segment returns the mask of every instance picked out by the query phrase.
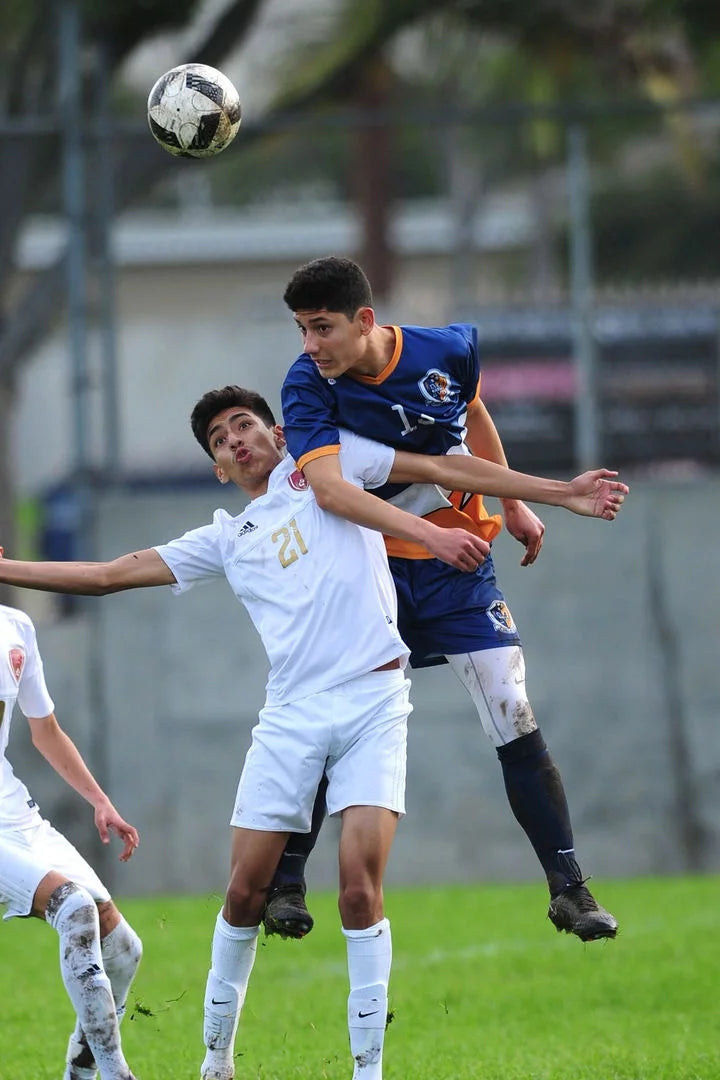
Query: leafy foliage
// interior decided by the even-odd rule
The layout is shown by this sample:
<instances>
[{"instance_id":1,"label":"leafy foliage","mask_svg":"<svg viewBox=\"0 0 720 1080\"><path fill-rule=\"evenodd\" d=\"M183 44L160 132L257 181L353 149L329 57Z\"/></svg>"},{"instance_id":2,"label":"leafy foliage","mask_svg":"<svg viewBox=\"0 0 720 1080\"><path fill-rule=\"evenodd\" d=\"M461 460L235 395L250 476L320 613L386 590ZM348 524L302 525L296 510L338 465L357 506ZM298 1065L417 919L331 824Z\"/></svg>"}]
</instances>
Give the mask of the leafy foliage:
<instances>
[{"instance_id":1,"label":"leafy foliage","mask_svg":"<svg viewBox=\"0 0 720 1080\"><path fill-rule=\"evenodd\" d=\"M593 216L600 224L595 237L595 256L599 283L669 282L681 279L716 279L720 270L720 263L715 245L708 242L708 237L720 235L720 167L716 160L702 188L698 190L685 184L677 172L659 171L639 186L612 187L595 195L592 207Z\"/></svg>"}]
</instances>

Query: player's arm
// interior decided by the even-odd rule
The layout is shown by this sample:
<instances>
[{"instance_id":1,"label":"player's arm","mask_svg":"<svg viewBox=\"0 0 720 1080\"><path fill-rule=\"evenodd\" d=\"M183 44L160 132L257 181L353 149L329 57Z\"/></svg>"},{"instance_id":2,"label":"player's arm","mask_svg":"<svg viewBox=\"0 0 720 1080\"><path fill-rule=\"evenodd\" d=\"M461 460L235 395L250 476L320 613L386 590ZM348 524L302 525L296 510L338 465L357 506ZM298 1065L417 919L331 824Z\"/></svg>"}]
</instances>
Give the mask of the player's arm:
<instances>
[{"instance_id":1,"label":"player's arm","mask_svg":"<svg viewBox=\"0 0 720 1080\"><path fill-rule=\"evenodd\" d=\"M28 718L33 744L60 777L84 798L94 809L96 827L103 843L109 843L111 831L123 841L123 849L119 857L124 861L130 858L139 843L138 831L123 819L90 771L75 744L57 722L56 716L52 713L44 717Z\"/></svg>"},{"instance_id":2,"label":"player's arm","mask_svg":"<svg viewBox=\"0 0 720 1080\"><path fill-rule=\"evenodd\" d=\"M499 434L491 417L480 398L476 397L468 407L466 424L467 430L466 442L473 454L507 468L507 460ZM545 526L536 514L519 499L503 497L501 502L505 524L509 532L526 547L525 553L521 561L522 566L533 564L541 550Z\"/></svg>"},{"instance_id":3,"label":"player's arm","mask_svg":"<svg viewBox=\"0 0 720 1080\"><path fill-rule=\"evenodd\" d=\"M523 499L563 507L579 515L614 519L629 489L626 485L613 479L618 473L603 469L589 471L568 482L544 478L518 472L488 460L463 454L433 456L397 450L389 481L400 483L430 483L452 490L458 490L512 499Z\"/></svg>"},{"instance_id":4,"label":"player's arm","mask_svg":"<svg viewBox=\"0 0 720 1080\"><path fill-rule=\"evenodd\" d=\"M355 523L401 539L419 543L437 557L459 569L474 572L489 552L489 544L462 529L446 529L438 527L427 520L409 513L350 483L343 478L338 454L326 454L303 464L303 471L313 490L317 503L321 508Z\"/></svg>"},{"instance_id":5,"label":"player's arm","mask_svg":"<svg viewBox=\"0 0 720 1080\"><path fill-rule=\"evenodd\" d=\"M105 562L44 562L24 561L0 558L0 583L44 591L84 595L102 595L137 588L175 584L176 580L171 570L154 549L150 548L124 555L114 560Z\"/></svg>"}]
</instances>

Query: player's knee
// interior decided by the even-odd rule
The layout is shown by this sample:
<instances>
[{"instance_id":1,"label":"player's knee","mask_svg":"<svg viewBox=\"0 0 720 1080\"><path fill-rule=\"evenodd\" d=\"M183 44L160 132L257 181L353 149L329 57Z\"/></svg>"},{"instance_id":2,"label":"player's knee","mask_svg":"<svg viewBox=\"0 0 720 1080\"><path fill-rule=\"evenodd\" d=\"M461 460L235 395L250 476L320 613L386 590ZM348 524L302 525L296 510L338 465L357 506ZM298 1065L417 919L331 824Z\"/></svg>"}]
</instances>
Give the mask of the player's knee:
<instances>
[{"instance_id":1,"label":"player's knee","mask_svg":"<svg viewBox=\"0 0 720 1080\"><path fill-rule=\"evenodd\" d=\"M526 697L517 697L508 701L506 709L496 721L496 726L502 735L504 745L537 730L537 725L532 708Z\"/></svg>"},{"instance_id":2,"label":"player's knee","mask_svg":"<svg viewBox=\"0 0 720 1080\"><path fill-rule=\"evenodd\" d=\"M124 936L125 940L124 949L129 960L137 967L142 959L143 953L143 946L142 941L134 929L124 920L121 925L124 930Z\"/></svg>"},{"instance_id":3,"label":"player's knee","mask_svg":"<svg viewBox=\"0 0 720 1080\"><path fill-rule=\"evenodd\" d=\"M46 921L58 931L64 928L73 928L79 931L94 931L99 936L99 920L95 901L86 889L71 881L66 881L57 887L49 897L45 912Z\"/></svg>"},{"instance_id":4,"label":"player's knee","mask_svg":"<svg viewBox=\"0 0 720 1080\"><path fill-rule=\"evenodd\" d=\"M381 917L382 907L382 890L374 885L370 880L359 880L346 882L341 886L338 905L343 926L371 926Z\"/></svg>"},{"instance_id":5,"label":"player's knee","mask_svg":"<svg viewBox=\"0 0 720 1080\"><path fill-rule=\"evenodd\" d=\"M101 939L103 959L114 959L122 956L123 962L136 968L139 964L143 954L143 947L141 939L131 926L118 911L119 920L107 934L103 932L103 919L101 910L100 917Z\"/></svg>"},{"instance_id":6,"label":"player's knee","mask_svg":"<svg viewBox=\"0 0 720 1080\"><path fill-rule=\"evenodd\" d=\"M226 894L224 911L227 921L233 926L253 926L259 924L260 920L267 898L267 890L255 887L248 882L241 879L237 880L233 878L228 887Z\"/></svg>"},{"instance_id":7,"label":"player's knee","mask_svg":"<svg viewBox=\"0 0 720 1080\"><path fill-rule=\"evenodd\" d=\"M112 900L98 902L97 905L101 938L104 939L111 933L118 928L122 920L122 915Z\"/></svg>"}]
</instances>

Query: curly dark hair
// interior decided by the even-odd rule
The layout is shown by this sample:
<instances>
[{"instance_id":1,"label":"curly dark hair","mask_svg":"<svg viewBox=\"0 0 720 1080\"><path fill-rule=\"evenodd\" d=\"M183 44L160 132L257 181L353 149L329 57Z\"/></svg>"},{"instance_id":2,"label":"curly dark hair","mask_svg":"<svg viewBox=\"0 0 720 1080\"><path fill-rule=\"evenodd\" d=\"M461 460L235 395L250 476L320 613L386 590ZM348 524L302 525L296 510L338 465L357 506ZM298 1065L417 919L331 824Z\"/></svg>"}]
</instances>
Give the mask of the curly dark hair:
<instances>
[{"instance_id":1,"label":"curly dark hair","mask_svg":"<svg viewBox=\"0 0 720 1080\"><path fill-rule=\"evenodd\" d=\"M246 408L257 416L269 427L275 426L276 422L274 415L267 402L259 393L236 385L228 385L224 387L209 391L203 395L193 408L190 418L191 427L195 438L208 455L214 460L207 438L207 433L211 420L219 413L229 408L235 407Z\"/></svg>"},{"instance_id":2,"label":"curly dark hair","mask_svg":"<svg viewBox=\"0 0 720 1080\"><path fill-rule=\"evenodd\" d=\"M324 309L344 314L352 320L359 308L372 306L373 298L370 283L360 266L351 259L337 256L327 256L310 261L295 271L284 292L284 302L293 313L301 310L316 311Z\"/></svg>"}]
</instances>

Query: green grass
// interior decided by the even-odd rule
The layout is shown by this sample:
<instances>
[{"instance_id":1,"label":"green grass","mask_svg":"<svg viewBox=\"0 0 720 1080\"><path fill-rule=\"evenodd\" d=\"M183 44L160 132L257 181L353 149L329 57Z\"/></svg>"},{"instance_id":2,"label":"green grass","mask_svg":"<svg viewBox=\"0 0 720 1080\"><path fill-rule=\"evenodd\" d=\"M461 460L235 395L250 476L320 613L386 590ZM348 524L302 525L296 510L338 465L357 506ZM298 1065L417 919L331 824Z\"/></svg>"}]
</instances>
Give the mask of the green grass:
<instances>
[{"instance_id":1,"label":"green grass","mask_svg":"<svg viewBox=\"0 0 720 1080\"><path fill-rule=\"evenodd\" d=\"M603 902L618 916L622 931L615 942L582 945L577 939L557 934L544 917L546 898L540 886L465 886L387 891L386 908L392 921L395 954L390 996L394 1019L386 1036L385 1080L713 1080L720 1077L720 979L719 877L594 883ZM347 1044L345 951L333 895L317 893L310 898L317 927L303 943L269 940L259 948L236 1048L238 1080L349 1080L352 1070ZM131 995L123 1036L126 1053L140 1080L196 1080L202 1055L202 1003L212 930L220 896L123 901L122 908L145 941L145 957ZM59 1080L72 1014L58 974L56 934L36 920L14 920L2 927L0 974L0 1080Z\"/></svg>"}]
</instances>

